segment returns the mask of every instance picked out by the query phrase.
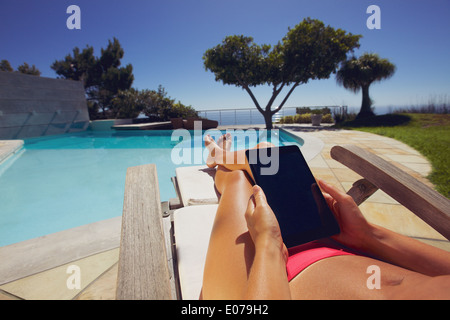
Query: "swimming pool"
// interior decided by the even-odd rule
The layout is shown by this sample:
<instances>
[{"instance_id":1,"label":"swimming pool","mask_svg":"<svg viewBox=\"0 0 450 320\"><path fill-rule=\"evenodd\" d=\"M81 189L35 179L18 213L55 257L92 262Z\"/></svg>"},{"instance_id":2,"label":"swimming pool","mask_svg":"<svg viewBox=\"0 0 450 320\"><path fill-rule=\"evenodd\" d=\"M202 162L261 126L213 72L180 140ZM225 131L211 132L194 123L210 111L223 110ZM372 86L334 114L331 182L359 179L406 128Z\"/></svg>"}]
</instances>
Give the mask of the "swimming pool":
<instances>
[{"instance_id":1,"label":"swimming pool","mask_svg":"<svg viewBox=\"0 0 450 320\"><path fill-rule=\"evenodd\" d=\"M173 152L182 147L190 146L204 153L202 132L195 134L191 131L191 138L174 136L172 130L155 130L151 131L87 131L79 133L35 138L25 140L23 149L0 164L0 246L14 243L94 222L122 215L124 188L126 171L128 167L151 163L156 163L161 197L161 201L167 201L176 196L171 180L177 166L192 165L200 165L194 161L176 164L173 160ZM235 132L234 148L252 147L261 139L266 139L258 132L254 135L243 132ZM301 139L296 139L280 130L280 135L271 141L275 144L302 144ZM257 140L247 139L255 136Z\"/></svg>"}]
</instances>

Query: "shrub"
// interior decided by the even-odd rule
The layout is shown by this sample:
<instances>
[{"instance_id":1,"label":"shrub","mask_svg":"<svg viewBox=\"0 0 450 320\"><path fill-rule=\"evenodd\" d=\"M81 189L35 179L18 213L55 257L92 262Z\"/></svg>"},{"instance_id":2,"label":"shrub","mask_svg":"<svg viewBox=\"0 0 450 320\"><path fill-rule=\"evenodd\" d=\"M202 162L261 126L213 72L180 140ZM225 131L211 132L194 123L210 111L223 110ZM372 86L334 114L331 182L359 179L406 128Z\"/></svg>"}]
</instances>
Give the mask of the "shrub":
<instances>
[{"instance_id":1,"label":"shrub","mask_svg":"<svg viewBox=\"0 0 450 320\"><path fill-rule=\"evenodd\" d=\"M198 113L193 107L184 105L180 102L173 104L169 114L170 118L185 118L183 119L192 118L198 118Z\"/></svg>"},{"instance_id":2,"label":"shrub","mask_svg":"<svg viewBox=\"0 0 450 320\"><path fill-rule=\"evenodd\" d=\"M175 99L171 99L167 94L164 88L160 85L157 91L153 91L147 90L145 93L145 103L142 111L147 117L154 116L158 117L162 121L167 121L171 118L198 118L198 114L193 107L184 105L180 102L175 103Z\"/></svg>"},{"instance_id":3,"label":"shrub","mask_svg":"<svg viewBox=\"0 0 450 320\"><path fill-rule=\"evenodd\" d=\"M302 114L296 115L296 121L294 122L299 123L310 123L311 121L311 114L309 113L304 113L306 114Z\"/></svg>"},{"instance_id":4,"label":"shrub","mask_svg":"<svg viewBox=\"0 0 450 320\"><path fill-rule=\"evenodd\" d=\"M286 124L290 124L294 123L294 116L284 116L286 117L282 117L280 120L280 123Z\"/></svg>"},{"instance_id":5,"label":"shrub","mask_svg":"<svg viewBox=\"0 0 450 320\"><path fill-rule=\"evenodd\" d=\"M322 118L322 123L334 123L334 121L332 115L328 113L329 114L324 114Z\"/></svg>"},{"instance_id":6,"label":"shrub","mask_svg":"<svg viewBox=\"0 0 450 320\"><path fill-rule=\"evenodd\" d=\"M327 107L319 108L312 107L314 108L306 107L297 107L296 110L296 114L320 114L320 113L325 115L326 114L331 114L331 109Z\"/></svg>"},{"instance_id":7,"label":"shrub","mask_svg":"<svg viewBox=\"0 0 450 320\"><path fill-rule=\"evenodd\" d=\"M300 123L298 124L307 123L311 123L311 113L304 113L302 114L297 114L294 116L286 116L281 118L279 122L279 123L284 124ZM328 114L323 114L322 119L322 123L335 123L331 114L327 113Z\"/></svg>"}]
</instances>

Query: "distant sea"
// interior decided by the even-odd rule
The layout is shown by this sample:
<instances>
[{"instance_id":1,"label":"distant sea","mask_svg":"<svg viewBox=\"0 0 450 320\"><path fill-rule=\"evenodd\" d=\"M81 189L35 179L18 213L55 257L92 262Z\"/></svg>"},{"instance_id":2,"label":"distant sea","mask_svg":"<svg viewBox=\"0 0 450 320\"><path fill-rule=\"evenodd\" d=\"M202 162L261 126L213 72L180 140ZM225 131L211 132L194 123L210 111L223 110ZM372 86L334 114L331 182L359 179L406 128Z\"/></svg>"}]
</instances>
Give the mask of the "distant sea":
<instances>
[{"instance_id":1,"label":"distant sea","mask_svg":"<svg viewBox=\"0 0 450 320\"><path fill-rule=\"evenodd\" d=\"M256 109L241 109L243 110L235 109L230 110L224 109L219 111L215 110L209 111L205 111L203 110L198 112L199 116L212 120L215 120L219 122L219 125L236 125L259 124L264 124L265 122L263 117L261 113ZM275 121L283 116L291 115L295 115L296 111L294 107L293 109L289 109L283 110L279 114L275 114L272 119Z\"/></svg>"},{"instance_id":2,"label":"distant sea","mask_svg":"<svg viewBox=\"0 0 450 320\"><path fill-rule=\"evenodd\" d=\"M265 122L263 117L261 113L255 108L234 109L208 110L199 110L198 113L200 117L203 117L211 120L215 120L219 122L219 125L237 125L260 124L264 124ZM275 122L280 118L284 116L296 115L296 107L285 107L272 117L273 122ZM375 107L374 111L378 115L387 113L391 111L392 107ZM347 112L358 112L360 108L356 107L349 107Z\"/></svg>"}]
</instances>

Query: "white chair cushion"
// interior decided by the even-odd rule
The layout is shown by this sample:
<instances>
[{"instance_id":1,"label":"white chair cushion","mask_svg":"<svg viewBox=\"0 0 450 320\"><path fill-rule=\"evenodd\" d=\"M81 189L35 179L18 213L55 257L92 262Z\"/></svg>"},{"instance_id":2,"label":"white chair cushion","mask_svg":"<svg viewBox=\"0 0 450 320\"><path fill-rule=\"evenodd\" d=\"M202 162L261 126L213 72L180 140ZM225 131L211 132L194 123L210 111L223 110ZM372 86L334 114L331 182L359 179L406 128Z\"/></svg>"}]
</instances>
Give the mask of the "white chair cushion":
<instances>
[{"instance_id":1,"label":"white chair cushion","mask_svg":"<svg viewBox=\"0 0 450 320\"><path fill-rule=\"evenodd\" d=\"M201 291L203 278L203 273L210 236L214 220L218 205L213 205L189 206L177 210L173 213L174 221L174 230L178 269L182 298L183 300L193 300L198 299Z\"/></svg>"},{"instance_id":2,"label":"white chair cushion","mask_svg":"<svg viewBox=\"0 0 450 320\"><path fill-rule=\"evenodd\" d=\"M215 190L214 182L214 178L216 170L215 168L210 168L205 165L200 166L180 167L176 168L176 175L181 198L181 200L184 206L212 204L218 204L218 196Z\"/></svg>"}]
</instances>

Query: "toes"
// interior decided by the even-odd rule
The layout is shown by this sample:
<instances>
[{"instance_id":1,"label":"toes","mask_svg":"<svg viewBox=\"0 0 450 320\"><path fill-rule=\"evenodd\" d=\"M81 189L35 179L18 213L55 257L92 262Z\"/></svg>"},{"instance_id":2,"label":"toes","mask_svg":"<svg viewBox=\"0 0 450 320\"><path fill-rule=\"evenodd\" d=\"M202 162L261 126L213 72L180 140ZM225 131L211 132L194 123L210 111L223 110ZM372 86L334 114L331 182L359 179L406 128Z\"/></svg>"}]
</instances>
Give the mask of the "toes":
<instances>
[{"instance_id":1,"label":"toes","mask_svg":"<svg viewBox=\"0 0 450 320\"><path fill-rule=\"evenodd\" d=\"M212 139L210 135L205 135L204 138L205 145L209 145L212 141Z\"/></svg>"},{"instance_id":2,"label":"toes","mask_svg":"<svg viewBox=\"0 0 450 320\"><path fill-rule=\"evenodd\" d=\"M228 151L231 150L232 138L231 134L230 133L226 133L228 134L224 135L224 142L223 149Z\"/></svg>"},{"instance_id":3,"label":"toes","mask_svg":"<svg viewBox=\"0 0 450 320\"><path fill-rule=\"evenodd\" d=\"M212 148L215 148L217 145L213 138L209 135L207 135L204 137L205 145L209 150L212 146Z\"/></svg>"}]
</instances>

